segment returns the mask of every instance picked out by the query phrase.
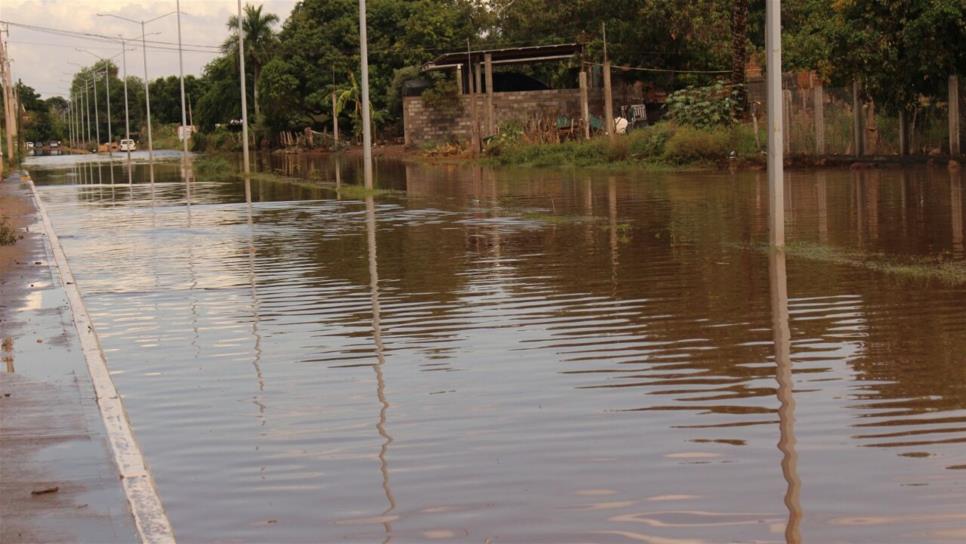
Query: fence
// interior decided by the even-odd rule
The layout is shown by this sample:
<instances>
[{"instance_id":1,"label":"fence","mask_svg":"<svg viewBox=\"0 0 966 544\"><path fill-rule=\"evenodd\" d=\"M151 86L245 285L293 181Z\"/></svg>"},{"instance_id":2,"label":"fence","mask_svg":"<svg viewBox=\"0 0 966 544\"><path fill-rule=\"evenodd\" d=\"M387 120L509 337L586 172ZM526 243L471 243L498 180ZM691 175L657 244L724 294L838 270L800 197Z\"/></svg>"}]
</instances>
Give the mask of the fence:
<instances>
[{"instance_id":1,"label":"fence","mask_svg":"<svg viewBox=\"0 0 966 544\"><path fill-rule=\"evenodd\" d=\"M966 126L966 86L962 77L950 77L947 94L935 97L921 97L913 110L903 115L885 112L870 100L863 100L860 86L834 87L823 86L811 73L784 74L783 80L784 98L785 152L798 155L932 155L961 155ZM766 116L764 81L749 81L749 99L760 121Z\"/></svg>"}]
</instances>

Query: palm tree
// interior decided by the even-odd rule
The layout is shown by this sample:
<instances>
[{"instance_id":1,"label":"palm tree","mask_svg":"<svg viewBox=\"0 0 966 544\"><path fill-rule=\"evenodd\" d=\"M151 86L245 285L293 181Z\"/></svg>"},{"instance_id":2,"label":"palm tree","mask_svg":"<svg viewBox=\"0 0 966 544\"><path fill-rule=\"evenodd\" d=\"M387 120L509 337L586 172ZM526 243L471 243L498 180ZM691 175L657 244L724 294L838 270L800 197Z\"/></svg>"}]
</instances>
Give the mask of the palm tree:
<instances>
[{"instance_id":1,"label":"palm tree","mask_svg":"<svg viewBox=\"0 0 966 544\"><path fill-rule=\"evenodd\" d=\"M256 119L258 118L260 111L257 83L260 75L262 66L269 60L271 50L277 39L273 26L280 21L276 14L268 13L262 14L263 6L246 4L244 8L244 18L242 23L246 60L252 67L254 78L254 108ZM227 26L232 33L222 46L223 52L228 55L237 52L238 47L237 36L239 21L237 16L231 16L228 21Z\"/></svg>"}]
</instances>

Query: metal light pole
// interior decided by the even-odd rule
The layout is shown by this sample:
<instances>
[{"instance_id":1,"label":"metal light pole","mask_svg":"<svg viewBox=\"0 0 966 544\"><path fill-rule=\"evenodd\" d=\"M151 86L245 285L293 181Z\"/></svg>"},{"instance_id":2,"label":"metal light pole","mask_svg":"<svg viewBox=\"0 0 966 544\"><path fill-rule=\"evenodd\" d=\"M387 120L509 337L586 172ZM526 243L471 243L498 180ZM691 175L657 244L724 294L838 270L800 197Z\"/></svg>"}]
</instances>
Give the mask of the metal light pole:
<instances>
[{"instance_id":1,"label":"metal light pole","mask_svg":"<svg viewBox=\"0 0 966 544\"><path fill-rule=\"evenodd\" d=\"M361 77L363 140L364 179L366 189L373 189L373 184L371 117L369 101L369 82L367 48L367 38L366 5L365 0L359 0L360 55Z\"/></svg>"},{"instance_id":2,"label":"metal light pole","mask_svg":"<svg viewBox=\"0 0 966 544\"><path fill-rule=\"evenodd\" d=\"M122 48L122 59L125 117L125 138L128 142L126 146L126 151L128 171L129 183L131 182L131 167L130 134L128 92L126 62L126 42L123 36L120 36Z\"/></svg>"},{"instance_id":3,"label":"metal light pole","mask_svg":"<svg viewBox=\"0 0 966 544\"><path fill-rule=\"evenodd\" d=\"M243 124L242 128L243 146L243 157L244 173L246 177L250 174L248 127L247 98L247 92L245 66L244 43L244 37L241 0L237 0L238 34L238 41L240 65L240 75L242 118Z\"/></svg>"},{"instance_id":4,"label":"metal light pole","mask_svg":"<svg viewBox=\"0 0 966 544\"><path fill-rule=\"evenodd\" d=\"M182 125L184 133L183 135L183 158L187 158L188 148L188 137L186 109L184 74L183 69L183 58L180 10L180 0L176 0L177 21L178 35L179 68L180 82L181 106Z\"/></svg>"},{"instance_id":5,"label":"metal light pole","mask_svg":"<svg viewBox=\"0 0 966 544\"><path fill-rule=\"evenodd\" d=\"M170 12L148 20L137 20L114 14L97 13L97 17L111 17L141 25L141 35L144 70L144 80L148 137L148 142L149 162L153 164L153 139L151 123L150 96L149 88L150 84L148 77L147 55L145 25L175 13L176 12ZM151 170L153 184L153 167Z\"/></svg>"},{"instance_id":6,"label":"metal light pole","mask_svg":"<svg viewBox=\"0 0 966 544\"><path fill-rule=\"evenodd\" d=\"M110 84L110 61L117 57L117 55L106 59L88 50L78 48L77 51L87 53L95 57L104 62L105 68L105 73L107 100L107 118L108 140L108 147L109 157L113 160L113 152L112 150L113 142L111 120ZM95 104L96 102L96 90L95 92Z\"/></svg>"},{"instance_id":7,"label":"metal light pole","mask_svg":"<svg viewBox=\"0 0 966 544\"><path fill-rule=\"evenodd\" d=\"M768 149L767 158L767 167L769 191L769 220L770 242L773 247L783 247L785 243L784 229L783 122L782 110L783 106L781 82L781 9L780 0L766 0L766 60L767 114L768 129L767 140Z\"/></svg>"}]
</instances>

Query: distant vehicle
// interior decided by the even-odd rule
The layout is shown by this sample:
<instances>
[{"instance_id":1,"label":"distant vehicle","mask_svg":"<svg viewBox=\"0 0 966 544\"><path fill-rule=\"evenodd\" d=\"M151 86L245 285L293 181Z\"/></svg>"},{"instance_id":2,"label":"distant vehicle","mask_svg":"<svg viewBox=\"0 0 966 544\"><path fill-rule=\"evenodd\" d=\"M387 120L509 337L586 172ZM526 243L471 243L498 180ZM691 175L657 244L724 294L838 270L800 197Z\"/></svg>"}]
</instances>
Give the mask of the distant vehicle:
<instances>
[{"instance_id":1,"label":"distant vehicle","mask_svg":"<svg viewBox=\"0 0 966 544\"><path fill-rule=\"evenodd\" d=\"M126 152L129 151L131 152L136 151L136 142L132 139L121 139L119 149Z\"/></svg>"},{"instance_id":2,"label":"distant vehicle","mask_svg":"<svg viewBox=\"0 0 966 544\"><path fill-rule=\"evenodd\" d=\"M27 149L33 149L34 147L34 143L29 141L27 141L26 144Z\"/></svg>"},{"instance_id":3,"label":"distant vehicle","mask_svg":"<svg viewBox=\"0 0 966 544\"><path fill-rule=\"evenodd\" d=\"M60 141L50 141L48 145L51 149L55 149L60 147Z\"/></svg>"},{"instance_id":4,"label":"distant vehicle","mask_svg":"<svg viewBox=\"0 0 966 544\"><path fill-rule=\"evenodd\" d=\"M42 149L44 148L44 144L45 143L37 141L39 142L34 142L34 148L38 149Z\"/></svg>"}]
</instances>

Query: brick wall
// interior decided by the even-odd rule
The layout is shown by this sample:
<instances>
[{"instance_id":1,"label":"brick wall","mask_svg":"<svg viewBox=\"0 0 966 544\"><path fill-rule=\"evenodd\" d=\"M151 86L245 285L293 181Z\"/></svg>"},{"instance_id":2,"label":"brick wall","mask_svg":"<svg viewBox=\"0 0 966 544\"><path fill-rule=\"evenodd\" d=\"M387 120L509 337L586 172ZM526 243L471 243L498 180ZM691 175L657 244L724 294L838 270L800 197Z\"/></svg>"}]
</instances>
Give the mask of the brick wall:
<instances>
[{"instance_id":1,"label":"brick wall","mask_svg":"<svg viewBox=\"0 0 966 544\"><path fill-rule=\"evenodd\" d=\"M422 97L407 97L403 98L405 141L407 145L418 145L440 143L451 141L468 141L471 137L472 115L472 103L469 95L461 95L460 107L450 108L446 111L426 105ZM523 123L534 117L556 118L560 114L579 121L581 114L579 89L499 92L493 94L495 126L510 121ZM590 88L588 101L591 114L599 117L603 115L602 90ZM476 96L478 112L482 132L486 135L486 96Z\"/></svg>"}]
</instances>

